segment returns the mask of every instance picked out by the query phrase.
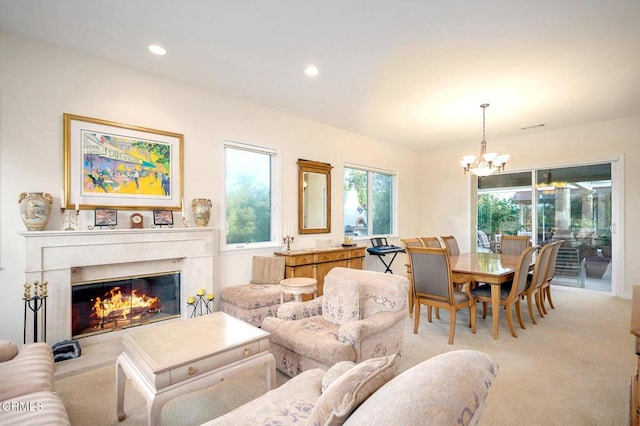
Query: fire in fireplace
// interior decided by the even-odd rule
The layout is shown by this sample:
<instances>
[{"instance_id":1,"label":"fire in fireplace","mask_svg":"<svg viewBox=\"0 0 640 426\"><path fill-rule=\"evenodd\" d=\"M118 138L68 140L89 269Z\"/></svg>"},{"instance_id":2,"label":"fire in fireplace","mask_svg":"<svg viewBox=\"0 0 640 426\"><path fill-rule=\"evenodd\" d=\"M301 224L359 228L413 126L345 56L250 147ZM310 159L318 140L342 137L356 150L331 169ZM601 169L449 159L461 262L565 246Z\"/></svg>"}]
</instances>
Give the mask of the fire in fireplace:
<instances>
[{"instance_id":1,"label":"fire in fireplace","mask_svg":"<svg viewBox=\"0 0 640 426\"><path fill-rule=\"evenodd\" d=\"M173 272L167 274L121 278L107 281L74 284L72 288L72 334L74 338L107 332L173 318L180 316L180 272Z\"/></svg>"}]
</instances>

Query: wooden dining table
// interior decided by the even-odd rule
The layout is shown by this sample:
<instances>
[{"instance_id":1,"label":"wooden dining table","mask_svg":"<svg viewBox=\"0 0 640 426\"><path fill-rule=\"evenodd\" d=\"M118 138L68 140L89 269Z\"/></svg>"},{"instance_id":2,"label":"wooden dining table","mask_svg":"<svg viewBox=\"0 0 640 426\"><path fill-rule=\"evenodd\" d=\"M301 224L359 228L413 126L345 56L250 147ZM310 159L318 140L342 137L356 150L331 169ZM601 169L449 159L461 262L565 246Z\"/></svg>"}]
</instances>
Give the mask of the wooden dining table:
<instances>
[{"instance_id":1,"label":"wooden dining table","mask_svg":"<svg viewBox=\"0 0 640 426\"><path fill-rule=\"evenodd\" d=\"M514 277L519 255L482 252L475 252L471 253L461 253L460 255L450 257L450 262L453 275L467 280L489 284L491 285L491 303L493 322L493 339L498 340L500 300L500 291L501 285L511 281Z\"/></svg>"}]
</instances>

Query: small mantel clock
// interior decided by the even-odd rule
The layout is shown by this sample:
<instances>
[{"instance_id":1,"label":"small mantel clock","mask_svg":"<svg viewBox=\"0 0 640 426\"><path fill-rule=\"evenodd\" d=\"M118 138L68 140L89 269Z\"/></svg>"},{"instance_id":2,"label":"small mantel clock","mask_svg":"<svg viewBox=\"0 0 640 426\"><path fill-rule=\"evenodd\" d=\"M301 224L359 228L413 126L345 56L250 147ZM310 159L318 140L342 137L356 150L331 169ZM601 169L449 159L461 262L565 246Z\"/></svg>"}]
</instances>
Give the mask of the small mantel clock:
<instances>
[{"instance_id":1,"label":"small mantel clock","mask_svg":"<svg viewBox=\"0 0 640 426\"><path fill-rule=\"evenodd\" d=\"M142 214L138 213L134 213L130 215L130 229L143 228L144 226L143 222L144 222Z\"/></svg>"}]
</instances>

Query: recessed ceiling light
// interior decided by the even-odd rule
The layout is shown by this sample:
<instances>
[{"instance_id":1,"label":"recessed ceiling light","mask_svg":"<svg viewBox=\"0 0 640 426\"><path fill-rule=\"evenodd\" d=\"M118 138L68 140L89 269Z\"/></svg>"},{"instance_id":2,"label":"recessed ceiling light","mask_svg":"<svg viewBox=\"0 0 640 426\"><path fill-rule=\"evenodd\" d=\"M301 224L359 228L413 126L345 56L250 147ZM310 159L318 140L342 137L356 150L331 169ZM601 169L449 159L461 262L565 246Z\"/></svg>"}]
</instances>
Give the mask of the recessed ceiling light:
<instances>
[{"instance_id":1,"label":"recessed ceiling light","mask_svg":"<svg viewBox=\"0 0 640 426\"><path fill-rule=\"evenodd\" d=\"M148 46L148 50L153 53L161 56L166 55L167 52L166 49L161 46L156 44L153 44Z\"/></svg>"},{"instance_id":2,"label":"recessed ceiling light","mask_svg":"<svg viewBox=\"0 0 640 426\"><path fill-rule=\"evenodd\" d=\"M319 72L317 67L313 65L310 65L306 67L304 71L307 76L311 77L315 77Z\"/></svg>"}]
</instances>

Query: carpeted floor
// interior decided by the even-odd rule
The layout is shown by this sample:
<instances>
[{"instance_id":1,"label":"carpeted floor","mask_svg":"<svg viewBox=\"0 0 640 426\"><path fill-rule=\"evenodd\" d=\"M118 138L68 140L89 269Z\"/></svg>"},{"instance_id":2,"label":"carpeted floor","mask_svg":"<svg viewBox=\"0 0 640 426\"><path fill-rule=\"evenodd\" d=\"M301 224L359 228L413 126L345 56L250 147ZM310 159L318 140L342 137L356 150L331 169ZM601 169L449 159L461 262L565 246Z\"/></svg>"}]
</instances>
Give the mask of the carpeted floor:
<instances>
[{"instance_id":1,"label":"carpeted floor","mask_svg":"<svg viewBox=\"0 0 640 426\"><path fill-rule=\"evenodd\" d=\"M526 330L517 329L519 338L511 337L502 311L500 326L500 340L494 341L491 336L491 317L484 320L478 316L478 332L474 336L466 326L468 315L463 312L459 313L454 345L448 345L448 315L443 311L440 319L428 324L423 307L419 334L412 334L413 318L407 318L400 370L404 371L417 363L443 352L460 349L480 350L493 355L500 365L500 371L490 391L487 410L481 425L624 425L629 423L629 389L631 377L636 368L633 337L629 332L631 301L571 288L553 287L556 309L534 326L526 313L526 302L523 306ZM67 408L73 425L146 425L145 403L140 394L127 383L125 398L126 420L118 423L115 405L115 363L108 366L58 379L55 386ZM224 381L208 389L177 398L164 405L162 425L197 425L225 413L265 392L264 369L255 369ZM288 379L278 372L277 386Z\"/></svg>"}]
</instances>

